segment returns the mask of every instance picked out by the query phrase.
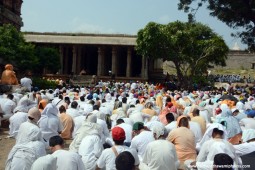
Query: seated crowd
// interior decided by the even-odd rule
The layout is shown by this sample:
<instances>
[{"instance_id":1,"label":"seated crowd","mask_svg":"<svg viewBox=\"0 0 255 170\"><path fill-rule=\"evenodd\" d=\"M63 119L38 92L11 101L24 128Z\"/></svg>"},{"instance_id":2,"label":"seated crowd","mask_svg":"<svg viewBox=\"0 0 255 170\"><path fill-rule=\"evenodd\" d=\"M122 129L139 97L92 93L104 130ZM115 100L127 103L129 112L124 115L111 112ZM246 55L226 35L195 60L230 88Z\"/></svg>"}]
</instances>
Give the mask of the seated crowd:
<instances>
[{"instance_id":1,"label":"seated crowd","mask_svg":"<svg viewBox=\"0 0 255 170\"><path fill-rule=\"evenodd\" d=\"M254 94L246 92L229 94L225 91L171 91L158 88L152 84L136 82L130 83L117 83L101 82L100 86L91 88L65 88L49 89L29 92L22 94L17 91L11 94L3 94L0 99L0 112L3 113L2 121L10 121L9 138L15 138L16 143L10 152L6 161L6 170L96 170L100 169L113 170L129 170L136 169L147 170L208 169L239 169L242 165L244 166L242 157L251 153L255 152L255 101ZM70 141L70 145L65 144Z\"/></svg>"}]
</instances>

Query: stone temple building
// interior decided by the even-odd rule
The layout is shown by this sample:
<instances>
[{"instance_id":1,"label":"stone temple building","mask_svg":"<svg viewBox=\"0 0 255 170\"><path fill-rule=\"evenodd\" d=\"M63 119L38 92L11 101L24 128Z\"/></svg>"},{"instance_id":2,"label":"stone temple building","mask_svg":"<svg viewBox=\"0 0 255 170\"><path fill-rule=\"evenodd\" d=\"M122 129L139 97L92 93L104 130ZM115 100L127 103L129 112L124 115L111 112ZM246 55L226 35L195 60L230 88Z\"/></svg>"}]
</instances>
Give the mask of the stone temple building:
<instances>
[{"instance_id":1,"label":"stone temple building","mask_svg":"<svg viewBox=\"0 0 255 170\"><path fill-rule=\"evenodd\" d=\"M23 26L23 24L21 16L21 8L23 1L21 0L0 0L0 25L7 24L11 24L15 26L19 31L22 26Z\"/></svg>"},{"instance_id":2,"label":"stone temple building","mask_svg":"<svg viewBox=\"0 0 255 170\"><path fill-rule=\"evenodd\" d=\"M148 59L144 56L140 56L137 54L135 49L137 36L116 34L85 34L63 33L42 33L26 32L25 37L26 41L30 42L39 46L53 47L59 50L60 56L61 69L59 70L59 74L68 75L73 74L78 75L82 69L86 70L87 74L91 75L95 75L100 79L109 79L109 71L114 74L116 79L121 80L138 80L145 81L149 80L158 81L162 81L167 77L163 73L163 63L161 59L154 60ZM235 70L240 69L240 70L247 69L247 70L255 68L255 55L246 51L242 51L236 47L230 50L227 61L226 62L227 66L222 68L218 66L212 69L224 69L228 70L235 69Z\"/></svg>"}]
</instances>

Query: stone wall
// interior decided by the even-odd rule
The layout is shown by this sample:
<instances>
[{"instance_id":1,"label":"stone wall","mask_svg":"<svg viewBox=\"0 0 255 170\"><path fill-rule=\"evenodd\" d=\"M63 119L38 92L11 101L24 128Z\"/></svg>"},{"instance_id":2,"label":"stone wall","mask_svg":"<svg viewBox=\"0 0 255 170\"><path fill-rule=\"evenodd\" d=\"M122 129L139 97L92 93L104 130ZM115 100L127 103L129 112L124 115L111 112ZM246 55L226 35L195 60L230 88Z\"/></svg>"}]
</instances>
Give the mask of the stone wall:
<instances>
[{"instance_id":1,"label":"stone wall","mask_svg":"<svg viewBox=\"0 0 255 170\"><path fill-rule=\"evenodd\" d=\"M23 24L21 16L21 8L23 1L21 0L1 0L0 3L0 25L7 24L11 24L15 26L19 31L22 25L23 27Z\"/></svg>"},{"instance_id":2,"label":"stone wall","mask_svg":"<svg viewBox=\"0 0 255 170\"><path fill-rule=\"evenodd\" d=\"M228 58L226 62L226 67L222 67L220 68L227 69L242 69L240 70L247 69L252 69L252 64L253 62L255 66L255 55L254 53L250 53L245 51L230 51L228 55Z\"/></svg>"}]
</instances>

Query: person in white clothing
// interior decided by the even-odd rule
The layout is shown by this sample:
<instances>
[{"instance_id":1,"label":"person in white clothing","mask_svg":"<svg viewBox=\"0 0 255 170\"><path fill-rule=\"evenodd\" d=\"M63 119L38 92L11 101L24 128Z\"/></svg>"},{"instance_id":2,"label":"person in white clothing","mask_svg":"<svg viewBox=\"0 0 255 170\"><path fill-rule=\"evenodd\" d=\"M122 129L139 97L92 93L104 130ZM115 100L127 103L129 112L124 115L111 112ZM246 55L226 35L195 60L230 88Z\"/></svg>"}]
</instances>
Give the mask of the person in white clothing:
<instances>
[{"instance_id":1,"label":"person in white clothing","mask_svg":"<svg viewBox=\"0 0 255 170\"><path fill-rule=\"evenodd\" d=\"M57 160L57 158L52 156L53 155L48 154L48 155L43 156L37 159L33 164L31 168L31 170L56 170L57 168L57 164L56 166Z\"/></svg>"},{"instance_id":2,"label":"person in white clothing","mask_svg":"<svg viewBox=\"0 0 255 170\"><path fill-rule=\"evenodd\" d=\"M66 110L66 114L70 115L73 119L76 117L81 115L79 112L78 108L78 104L77 101L73 101L71 104L71 108L69 108Z\"/></svg>"},{"instance_id":3,"label":"person in white clothing","mask_svg":"<svg viewBox=\"0 0 255 170\"><path fill-rule=\"evenodd\" d=\"M85 168L81 158L81 156L74 152L64 150L64 140L59 136L54 136L49 139L49 143L50 149L52 152L52 156L56 158L57 158L57 169L55 170L85 170Z\"/></svg>"},{"instance_id":4,"label":"person in white clothing","mask_svg":"<svg viewBox=\"0 0 255 170\"><path fill-rule=\"evenodd\" d=\"M17 135L21 124L27 121L28 117L28 113L18 111L18 113L17 111L14 115L10 117L9 122L10 122L9 127L10 131L9 129L9 137L11 137L15 138Z\"/></svg>"},{"instance_id":5,"label":"person in white clothing","mask_svg":"<svg viewBox=\"0 0 255 170\"><path fill-rule=\"evenodd\" d=\"M176 152L175 147L172 143L166 140L165 139L165 129L163 125L159 126L157 126L153 127L152 131L155 139L155 141L150 142L147 146L144 154L143 161L144 162L139 165L140 170L148 170L146 169L155 170L159 170L163 169L172 170L177 170L179 166L179 163Z\"/></svg>"},{"instance_id":6,"label":"person in white clothing","mask_svg":"<svg viewBox=\"0 0 255 170\"><path fill-rule=\"evenodd\" d=\"M165 127L167 133L168 135L170 131L176 128L177 128L177 124L175 120L175 118L173 114L174 113L169 113L167 114L166 115L166 119L168 123Z\"/></svg>"},{"instance_id":7,"label":"person in white clothing","mask_svg":"<svg viewBox=\"0 0 255 170\"><path fill-rule=\"evenodd\" d=\"M16 139L16 144L22 144L27 143L30 141L43 141L42 134L40 129L37 124L38 120L40 119L41 115L40 111L35 107L33 108L31 108L28 112L28 120L20 125Z\"/></svg>"},{"instance_id":8,"label":"person in white clothing","mask_svg":"<svg viewBox=\"0 0 255 170\"><path fill-rule=\"evenodd\" d=\"M116 122L117 126L123 128L125 132L125 138L126 136L124 143L124 145L129 147L131 143L132 137L132 126L126 123L125 122L123 119L118 119Z\"/></svg>"},{"instance_id":9,"label":"person in white clothing","mask_svg":"<svg viewBox=\"0 0 255 170\"><path fill-rule=\"evenodd\" d=\"M242 130L247 129L254 129L255 131L255 118L254 120L255 114L255 110L248 110L244 113L247 115L247 118L245 118L241 119L239 123L242 129Z\"/></svg>"},{"instance_id":10,"label":"person in white clothing","mask_svg":"<svg viewBox=\"0 0 255 170\"><path fill-rule=\"evenodd\" d=\"M16 106L16 104L13 100L14 96L12 94L8 94L6 98L0 98L0 105L2 109L3 113L1 120L9 120L9 119L13 114L15 112L13 112Z\"/></svg>"},{"instance_id":11,"label":"person in white clothing","mask_svg":"<svg viewBox=\"0 0 255 170\"><path fill-rule=\"evenodd\" d=\"M30 170L31 167L34 161L38 158L42 156L46 155L45 146L43 140L42 142L42 137L40 129L35 125L37 121L38 121L40 117L40 113L38 109L36 108L31 108L28 113L28 121L21 124L16 141L16 143L10 152L7 159L6 164L6 170L18 170L22 169L27 170L25 169Z\"/></svg>"},{"instance_id":12,"label":"person in white clothing","mask_svg":"<svg viewBox=\"0 0 255 170\"><path fill-rule=\"evenodd\" d=\"M8 156L6 163L6 170L30 170L33 163L36 159L42 156L46 155L45 146L43 142L41 141L29 141L31 142L21 144L17 144L13 147Z\"/></svg>"},{"instance_id":13,"label":"person in white clothing","mask_svg":"<svg viewBox=\"0 0 255 170\"><path fill-rule=\"evenodd\" d=\"M25 91L31 92L32 84L32 80L29 78L25 76L26 77L21 78L20 83L21 86L25 88Z\"/></svg>"},{"instance_id":14,"label":"person in white clothing","mask_svg":"<svg viewBox=\"0 0 255 170\"><path fill-rule=\"evenodd\" d=\"M242 142L244 143L237 145L233 145L235 149L235 151L237 155L237 156L241 156L246 155L250 153L255 152L255 130L253 129L246 129L243 131L242 138Z\"/></svg>"},{"instance_id":15,"label":"person in white clothing","mask_svg":"<svg viewBox=\"0 0 255 170\"><path fill-rule=\"evenodd\" d=\"M118 155L122 152L127 151L131 153L135 159L135 166L139 167L139 161L138 156L136 151L124 145L125 135L125 130L120 127L117 126L112 129L112 137L115 144L113 147L105 149L102 153L97 162L97 166L96 170L102 169L104 168L107 170L116 170L115 160Z\"/></svg>"},{"instance_id":16,"label":"person in white clothing","mask_svg":"<svg viewBox=\"0 0 255 170\"><path fill-rule=\"evenodd\" d=\"M81 144L83 138L87 136L88 135L98 135L101 139L102 133L102 129L100 125L96 123L97 119L96 115L95 115L92 113L91 113L87 115L81 126L76 132L75 137L71 143L69 147L69 150L74 152L78 152L80 144Z\"/></svg>"},{"instance_id":17,"label":"person in white clothing","mask_svg":"<svg viewBox=\"0 0 255 170\"><path fill-rule=\"evenodd\" d=\"M101 154L103 150L103 146L99 135L91 134L93 135L89 135L85 137L84 137L79 147L79 149L78 154L82 156L82 160L84 164L84 166L86 170L95 170L96 167L96 163Z\"/></svg>"},{"instance_id":18,"label":"person in white clothing","mask_svg":"<svg viewBox=\"0 0 255 170\"><path fill-rule=\"evenodd\" d=\"M148 144L153 141L155 140L151 131L146 130L143 123L141 122L136 122L133 126L133 136L134 136L131 142L131 144L130 148L135 149L137 151L138 151L139 160L142 161L143 155L144 157L145 150Z\"/></svg>"},{"instance_id":19,"label":"person in white clothing","mask_svg":"<svg viewBox=\"0 0 255 170\"><path fill-rule=\"evenodd\" d=\"M101 140L104 145L106 138L109 138L110 136L109 130L106 123L105 118L105 114L100 111L99 112L99 107L98 105L94 105L93 108L93 112L91 112L97 116L97 124L99 124L101 126L102 130L102 136Z\"/></svg>"},{"instance_id":20,"label":"person in white clothing","mask_svg":"<svg viewBox=\"0 0 255 170\"><path fill-rule=\"evenodd\" d=\"M56 106L51 103L49 103L45 108L42 113L42 115L38 123L39 123L39 126L42 132L43 139L47 142L45 143L48 144L49 139L53 136L59 135L63 129L63 126L58 116L58 110Z\"/></svg>"}]
</instances>

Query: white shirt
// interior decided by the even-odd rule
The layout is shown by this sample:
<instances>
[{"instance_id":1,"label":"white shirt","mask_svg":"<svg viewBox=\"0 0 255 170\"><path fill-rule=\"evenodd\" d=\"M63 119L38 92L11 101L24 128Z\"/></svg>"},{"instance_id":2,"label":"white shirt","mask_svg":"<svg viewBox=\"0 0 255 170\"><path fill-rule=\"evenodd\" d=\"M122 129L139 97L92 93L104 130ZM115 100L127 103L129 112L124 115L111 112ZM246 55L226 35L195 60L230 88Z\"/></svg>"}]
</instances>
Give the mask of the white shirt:
<instances>
[{"instance_id":1,"label":"white shirt","mask_svg":"<svg viewBox=\"0 0 255 170\"><path fill-rule=\"evenodd\" d=\"M205 119L206 123L206 124L210 123L210 116L208 111L206 110L200 110L199 115Z\"/></svg>"},{"instance_id":2,"label":"white shirt","mask_svg":"<svg viewBox=\"0 0 255 170\"><path fill-rule=\"evenodd\" d=\"M178 166L179 168L179 163L176 152L175 147L172 143L166 140L157 140L149 143L146 148L143 159L143 163L145 163L148 167L148 169L153 170L177 170Z\"/></svg>"},{"instance_id":3,"label":"white shirt","mask_svg":"<svg viewBox=\"0 0 255 170\"><path fill-rule=\"evenodd\" d=\"M241 119L239 123L242 128L247 129L255 129L255 119L253 118L245 118Z\"/></svg>"},{"instance_id":4,"label":"white shirt","mask_svg":"<svg viewBox=\"0 0 255 170\"><path fill-rule=\"evenodd\" d=\"M255 151L255 142L251 142L247 143L243 143L238 145L233 145L235 149L235 151L237 155L238 156L242 156L250 153Z\"/></svg>"},{"instance_id":5,"label":"white shirt","mask_svg":"<svg viewBox=\"0 0 255 170\"><path fill-rule=\"evenodd\" d=\"M112 148L106 148L102 153L97 162L97 166L102 169L103 167L104 169L105 166L106 170L116 170L115 163L116 156L113 151ZM126 146L122 145L117 145L113 146L115 147L118 154L119 154L124 151L128 151L134 156L135 160L135 165L139 165L139 160L136 151Z\"/></svg>"},{"instance_id":6,"label":"white shirt","mask_svg":"<svg viewBox=\"0 0 255 170\"><path fill-rule=\"evenodd\" d=\"M79 149L78 154L82 156L82 160L84 164L86 170L94 170L96 166L96 162L100 156L103 150L103 146L99 137L100 136L94 135L89 135L85 137L84 137L79 147Z\"/></svg>"},{"instance_id":7,"label":"white shirt","mask_svg":"<svg viewBox=\"0 0 255 170\"><path fill-rule=\"evenodd\" d=\"M57 158L57 170L85 170L84 164L83 163L81 159L81 156L74 152L64 150L60 149L62 150L58 150L56 151L51 155Z\"/></svg>"},{"instance_id":8,"label":"white shirt","mask_svg":"<svg viewBox=\"0 0 255 170\"><path fill-rule=\"evenodd\" d=\"M3 120L5 119L9 119L13 114L13 110L15 109L16 105L17 104L13 101L7 98L0 98L0 103L2 110L4 114L3 116Z\"/></svg>"},{"instance_id":9,"label":"white shirt","mask_svg":"<svg viewBox=\"0 0 255 170\"><path fill-rule=\"evenodd\" d=\"M176 121L172 121L172 122L166 125L165 128L167 132L167 134L174 129L177 128L177 124Z\"/></svg>"},{"instance_id":10,"label":"white shirt","mask_svg":"<svg viewBox=\"0 0 255 170\"><path fill-rule=\"evenodd\" d=\"M80 116L81 114L80 115L79 110L72 108L70 108L66 110L66 114L70 115L73 119L76 117Z\"/></svg>"},{"instance_id":11,"label":"white shirt","mask_svg":"<svg viewBox=\"0 0 255 170\"><path fill-rule=\"evenodd\" d=\"M124 132L125 130L125 134L126 138L124 142L131 142L132 138L132 126L126 123L122 123L116 126L123 128Z\"/></svg>"},{"instance_id":12,"label":"white shirt","mask_svg":"<svg viewBox=\"0 0 255 170\"><path fill-rule=\"evenodd\" d=\"M20 80L21 86L25 87L30 91L31 91L32 81L30 78L25 77Z\"/></svg>"},{"instance_id":13,"label":"white shirt","mask_svg":"<svg viewBox=\"0 0 255 170\"><path fill-rule=\"evenodd\" d=\"M79 116L77 117L76 117L73 119L74 123L74 129L72 134L72 138L74 138L77 131L81 126L82 124L85 120L85 116Z\"/></svg>"},{"instance_id":14,"label":"white shirt","mask_svg":"<svg viewBox=\"0 0 255 170\"><path fill-rule=\"evenodd\" d=\"M107 125L105 121L100 119L97 119L97 124L98 124L101 126L102 130L102 137L101 141L104 143L105 143L105 139L109 137L110 137L110 135Z\"/></svg>"},{"instance_id":15,"label":"white shirt","mask_svg":"<svg viewBox=\"0 0 255 170\"><path fill-rule=\"evenodd\" d=\"M19 128L22 123L27 121L28 115L27 113L23 112L18 112L16 113L10 117L9 122L10 120L9 129L10 127L9 133L10 137L16 137L18 133Z\"/></svg>"},{"instance_id":16,"label":"white shirt","mask_svg":"<svg viewBox=\"0 0 255 170\"><path fill-rule=\"evenodd\" d=\"M130 148L131 148L135 149L138 153L139 159L141 161L145 152L145 150L148 144L149 143L155 140L153 136L153 133L150 131L143 130L140 134L136 136L132 139Z\"/></svg>"},{"instance_id":17,"label":"white shirt","mask_svg":"<svg viewBox=\"0 0 255 170\"><path fill-rule=\"evenodd\" d=\"M190 130L194 133L195 137L195 142L198 143L202 138L203 137L202 132L200 125L196 122L189 121Z\"/></svg>"}]
</instances>

